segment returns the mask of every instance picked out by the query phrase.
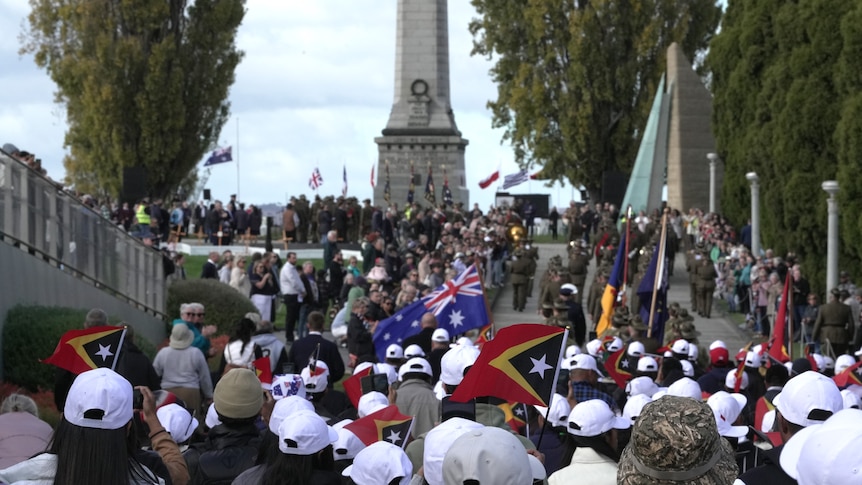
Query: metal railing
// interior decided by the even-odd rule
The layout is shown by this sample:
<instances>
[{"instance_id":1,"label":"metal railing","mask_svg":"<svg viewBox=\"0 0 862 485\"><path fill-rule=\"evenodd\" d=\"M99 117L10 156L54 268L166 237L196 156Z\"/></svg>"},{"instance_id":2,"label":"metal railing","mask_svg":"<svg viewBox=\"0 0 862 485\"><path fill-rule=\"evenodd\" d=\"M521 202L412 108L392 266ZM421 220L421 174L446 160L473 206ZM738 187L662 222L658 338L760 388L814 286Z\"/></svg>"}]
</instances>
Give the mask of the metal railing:
<instances>
[{"instance_id":1,"label":"metal railing","mask_svg":"<svg viewBox=\"0 0 862 485\"><path fill-rule=\"evenodd\" d=\"M55 266L60 270L74 275L155 316L165 317L165 283L162 256L158 251L146 246L104 217L83 204L57 184L20 161L0 152L0 238Z\"/></svg>"}]
</instances>

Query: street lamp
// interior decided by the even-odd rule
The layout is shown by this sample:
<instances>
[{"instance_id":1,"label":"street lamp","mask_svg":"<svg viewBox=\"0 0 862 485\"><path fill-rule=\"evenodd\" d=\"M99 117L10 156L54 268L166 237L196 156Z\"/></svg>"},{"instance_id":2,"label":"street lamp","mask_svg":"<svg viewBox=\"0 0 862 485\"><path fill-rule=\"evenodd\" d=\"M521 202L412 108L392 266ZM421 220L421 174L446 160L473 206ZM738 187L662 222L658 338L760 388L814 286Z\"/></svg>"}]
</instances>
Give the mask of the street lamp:
<instances>
[{"instance_id":1,"label":"street lamp","mask_svg":"<svg viewBox=\"0 0 862 485\"><path fill-rule=\"evenodd\" d=\"M759 193L759 176L754 172L750 172L746 174L746 179L749 181L751 190L751 225L752 253L755 258L756 259L760 257L760 228Z\"/></svg>"},{"instance_id":2,"label":"street lamp","mask_svg":"<svg viewBox=\"0 0 862 485\"><path fill-rule=\"evenodd\" d=\"M827 256L827 291L837 287L838 281L838 220L839 213L836 195L839 189L839 185L837 181L831 180L822 183L822 188L829 196L827 200L828 210Z\"/></svg>"},{"instance_id":3,"label":"street lamp","mask_svg":"<svg viewBox=\"0 0 862 485\"><path fill-rule=\"evenodd\" d=\"M709 163L709 213L716 213L716 190L715 181L716 165L719 159L718 155L715 153L708 153L707 156Z\"/></svg>"}]
</instances>

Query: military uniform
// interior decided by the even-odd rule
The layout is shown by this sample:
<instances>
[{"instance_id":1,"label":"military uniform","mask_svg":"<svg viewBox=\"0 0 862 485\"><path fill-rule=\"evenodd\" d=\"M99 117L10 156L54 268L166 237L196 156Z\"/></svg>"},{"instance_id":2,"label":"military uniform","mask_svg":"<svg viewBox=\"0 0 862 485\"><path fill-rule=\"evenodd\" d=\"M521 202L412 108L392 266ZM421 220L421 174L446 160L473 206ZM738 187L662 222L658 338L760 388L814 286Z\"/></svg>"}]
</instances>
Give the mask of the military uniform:
<instances>
[{"instance_id":1,"label":"military uniform","mask_svg":"<svg viewBox=\"0 0 862 485\"><path fill-rule=\"evenodd\" d=\"M527 297L532 299L533 291L533 286L535 277L535 273L538 265L537 262L539 258L538 251L538 247L532 244L533 240L527 238L526 243L529 248L525 247L525 256L531 263L529 271L529 276L527 286Z\"/></svg>"},{"instance_id":2,"label":"military uniform","mask_svg":"<svg viewBox=\"0 0 862 485\"><path fill-rule=\"evenodd\" d=\"M313 239L318 233L318 224L319 214L322 209L322 202L319 196L315 196L315 201L311 205L309 222L310 220L310 230L308 236Z\"/></svg>"},{"instance_id":3,"label":"military uniform","mask_svg":"<svg viewBox=\"0 0 862 485\"><path fill-rule=\"evenodd\" d=\"M519 249L514 254L515 258L511 263L510 269L511 273L511 280L513 288L513 309L517 311L523 311L526 303L526 293L530 267L531 263L529 258L525 256L524 252Z\"/></svg>"},{"instance_id":4,"label":"military uniform","mask_svg":"<svg viewBox=\"0 0 862 485\"><path fill-rule=\"evenodd\" d=\"M373 208L370 204L370 199L366 199L362 208L360 212L360 229L361 233L360 236L363 237L368 234L371 230L372 219L373 215Z\"/></svg>"},{"instance_id":5,"label":"military uniform","mask_svg":"<svg viewBox=\"0 0 862 485\"><path fill-rule=\"evenodd\" d=\"M714 265L710 259L704 257L699 263L696 270L697 280L697 290L698 294L697 307L700 315L710 319L713 301L713 293L716 287L716 283L717 273Z\"/></svg>"},{"instance_id":6,"label":"military uniform","mask_svg":"<svg viewBox=\"0 0 862 485\"><path fill-rule=\"evenodd\" d=\"M568 267L570 276L573 284L577 287L578 291L577 295L575 295L575 301L582 304L582 296L585 291L585 283L589 266L590 260L589 256L583 251L580 249L576 249L574 253L570 255Z\"/></svg>"},{"instance_id":7,"label":"military uniform","mask_svg":"<svg viewBox=\"0 0 862 485\"><path fill-rule=\"evenodd\" d=\"M697 305L697 265L699 261L698 256L700 254L694 251L689 251L686 255L686 269L689 275L690 295L690 304L692 311L699 312L699 309Z\"/></svg>"},{"instance_id":8,"label":"military uniform","mask_svg":"<svg viewBox=\"0 0 862 485\"><path fill-rule=\"evenodd\" d=\"M296 237L298 242L306 243L308 240L309 209L308 201L303 194L296 202L295 207L300 222L296 230Z\"/></svg>"},{"instance_id":9,"label":"military uniform","mask_svg":"<svg viewBox=\"0 0 862 485\"><path fill-rule=\"evenodd\" d=\"M849 340L855 327L852 318L852 312L850 306L836 300L833 300L826 304L820 306L817 318L814 325L812 336L813 340L821 342L823 345L828 340L835 355L841 355L846 352Z\"/></svg>"}]
</instances>

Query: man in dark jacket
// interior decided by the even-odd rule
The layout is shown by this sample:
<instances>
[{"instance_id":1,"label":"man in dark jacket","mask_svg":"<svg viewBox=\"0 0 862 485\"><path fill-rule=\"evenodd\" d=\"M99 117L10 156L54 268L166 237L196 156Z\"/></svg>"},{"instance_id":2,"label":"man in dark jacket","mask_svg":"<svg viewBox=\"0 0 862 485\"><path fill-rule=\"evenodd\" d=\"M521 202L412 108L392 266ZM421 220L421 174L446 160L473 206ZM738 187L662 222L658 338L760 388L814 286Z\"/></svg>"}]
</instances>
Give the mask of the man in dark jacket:
<instances>
[{"instance_id":1,"label":"man in dark jacket","mask_svg":"<svg viewBox=\"0 0 862 485\"><path fill-rule=\"evenodd\" d=\"M405 348L413 344L419 345L426 355L430 355L432 348L432 337L437 326L437 321L435 315L430 312L426 312L421 319L421 331L417 334L405 339L402 345Z\"/></svg>"},{"instance_id":2,"label":"man in dark jacket","mask_svg":"<svg viewBox=\"0 0 862 485\"><path fill-rule=\"evenodd\" d=\"M363 360L374 360L374 347L372 336L374 330L374 326L366 326L364 319L369 303L367 296L355 299L348 324L348 350L353 364Z\"/></svg>"},{"instance_id":3,"label":"man in dark jacket","mask_svg":"<svg viewBox=\"0 0 862 485\"><path fill-rule=\"evenodd\" d=\"M312 356L326 363L329 370L329 386L338 381L344 376L344 363L336 344L324 338L322 334L325 320L324 315L318 311L309 313L307 321L308 335L298 340L292 345L288 354L288 362L292 362L297 370L309 365Z\"/></svg>"},{"instance_id":4,"label":"man in dark jacket","mask_svg":"<svg viewBox=\"0 0 862 485\"><path fill-rule=\"evenodd\" d=\"M261 440L259 432L255 424L263 404L263 396L260 386L260 382L253 371L241 367L229 371L221 378L215 388L213 398L215 410L221 423L210 430L205 442L194 445L184 453L191 479L190 485L217 484L230 484L239 474L255 465Z\"/></svg>"}]
</instances>

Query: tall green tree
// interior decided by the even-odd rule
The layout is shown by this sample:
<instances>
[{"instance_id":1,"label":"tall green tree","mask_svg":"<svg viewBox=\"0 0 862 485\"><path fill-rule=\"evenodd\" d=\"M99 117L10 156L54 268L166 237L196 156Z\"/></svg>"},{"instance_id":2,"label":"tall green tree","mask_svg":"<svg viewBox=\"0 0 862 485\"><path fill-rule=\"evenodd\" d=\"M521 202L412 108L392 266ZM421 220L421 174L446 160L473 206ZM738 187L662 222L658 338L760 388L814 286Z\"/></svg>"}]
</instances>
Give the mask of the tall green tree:
<instances>
[{"instance_id":1,"label":"tall green tree","mask_svg":"<svg viewBox=\"0 0 862 485\"><path fill-rule=\"evenodd\" d=\"M821 188L821 182L836 177L840 149L843 142L848 159L860 137L857 121L847 119L847 103L860 87L854 63L859 61L846 48L846 33L859 27L847 25L847 14L859 3L836 0L813 0L805 2L786 2L778 0L730 0L721 31L711 45L706 64L711 71L714 96L714 130L719 151L726 163L725 184L722 205L732 219L741 222L748 218L750 203L744 173L754 171L760 176L761 208L761 237L764 247L772 247L779 253L797 251L803 260L803 267L817 290L824 290L823 279L826 256L826 195ZM858 182L848 180L849 185L841 188L850 194L858 193ZM841 65L845 68L846 86L841 90ZM860 243L846 239L845 250Z\"/></svg>"},{"instance_id":2,"label":"tall green tree","mask_svg":"<svg viewBox=\"0 0 862 485\"><path fill-rule=\"evenodd\" d=\"M68 125L65 141L70 153L64 161L68 182L85 191L117 196L121 190L123 167L140 167L146 170L147 191L152 196L167 196L177 188L206 152L216 144L219 133L229 115L228 93L242 55L234 41L245 12L243 0L30 0L29 28L25 31L22 53L33 53L37 65L45 69L57 85L56 100L65 106Z\"/></svg>"},{"instance_id":3,"label":"tall green tree","mask_svg":"<svg viewBox=\"0 0 862 485\"><path fill-rule=\"evenodd\" d=\"M523 166L541 165L544 177L584 185L593 197L599 193L603 171L631 171L655 91L665 67L666 49L676 41L690 59L698 58L717 28L722 11L714 0L576 0L564 2L556 0L471 0L480 17L471 22L470 29L474 37L474 53L496 60L490 74L498 86L497 99L487 103L493 114L493 126L505 128L504 140L511 142L517 162Z\"/></svg>"}]
</instances>

